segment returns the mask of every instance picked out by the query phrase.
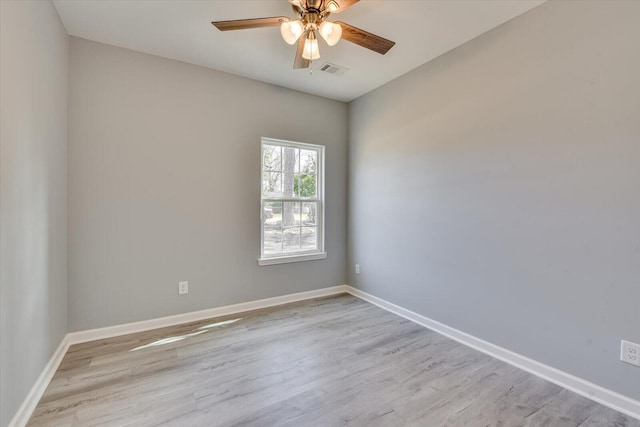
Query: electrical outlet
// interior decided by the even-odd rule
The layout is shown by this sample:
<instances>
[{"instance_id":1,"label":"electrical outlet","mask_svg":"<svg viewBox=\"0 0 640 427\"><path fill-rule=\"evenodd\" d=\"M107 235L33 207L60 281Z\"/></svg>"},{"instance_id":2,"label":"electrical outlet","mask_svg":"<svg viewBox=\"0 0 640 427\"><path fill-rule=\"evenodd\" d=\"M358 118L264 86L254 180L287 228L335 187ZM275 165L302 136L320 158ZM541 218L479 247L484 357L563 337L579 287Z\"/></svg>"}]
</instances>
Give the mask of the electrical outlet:
<instances>
[{"instance_id":1,"label":"electrical outlet","mask_svg":"<svg viewBox=\"0 0 640 427\"><path fill-rule=\"evenodd\" d=\"M355 264L355 272L356 274L360 274L360 266L359 264Z\"/></svg>"},{"instance_id":2,"label":"electrical outlet","mask_svg":"<svg viewBox=\"0 0 640 427\"><path fill-rule=\"evenodd\" d=\"M178 285L178 292L180 295L184 294L188 294L188 281L180 281Z\"/></svg>"},{"instance_id":3,"label":"electrical outlet","mask_svg":"<svg viewBox=\"0 0 640 427\"><path fill-rule=\"evenodd\" d=\"M620 360L627 363L637 366L640 366L640 344L637 344L622 340L621 345L621 353Z\"/></svg>"}]
</instances>

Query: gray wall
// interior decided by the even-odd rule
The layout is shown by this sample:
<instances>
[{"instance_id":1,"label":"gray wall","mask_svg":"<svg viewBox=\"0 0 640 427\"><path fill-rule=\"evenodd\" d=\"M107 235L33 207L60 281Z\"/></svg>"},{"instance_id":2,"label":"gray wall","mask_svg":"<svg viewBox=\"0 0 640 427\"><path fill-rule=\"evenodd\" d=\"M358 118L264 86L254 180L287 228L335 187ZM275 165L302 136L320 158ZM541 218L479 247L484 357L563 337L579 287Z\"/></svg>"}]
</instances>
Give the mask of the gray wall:
<instances>
[{"instance_id":1,"label":"gray wall","mask_svg":"<svg viewBox=\"0 0 640 427\"><path fill-rule=\"evenodd\" d=\"M640 2L563 2L553 0L366 95L350 104L349 197L349 282L360 289L474 335L640 400L640 369L618 362L621 337L640 343L640 67ZM354 263L361 263L361 275L354 275Z\"/></svg>"},{"instance_id":2,"label":"gray wall","mask_svg":"<svg viewBox=\"0 0 640 427\"><path fill-rule=\"evenodd\" d=\"M343 284L346 273L346 181L347 108L346 104L191 65L71 37L70 47L69 226L69 325L72 332ZM256 264L260 251L260 136L326 145L326 260L261 267ZM178 296L177 283L188 279L190 294Z\"/></svg>"},{"instance_id":3,"label":"gray wall","mask_svg":"<svg viewBox=\"0 0 640 427\"><path fill-rule=\"evenodd\" d=\"M66 191L68 36L51 2L0 1L0 293L0 425L7 425L67 331L66 222Z\"/></svg>"}]
</instances>

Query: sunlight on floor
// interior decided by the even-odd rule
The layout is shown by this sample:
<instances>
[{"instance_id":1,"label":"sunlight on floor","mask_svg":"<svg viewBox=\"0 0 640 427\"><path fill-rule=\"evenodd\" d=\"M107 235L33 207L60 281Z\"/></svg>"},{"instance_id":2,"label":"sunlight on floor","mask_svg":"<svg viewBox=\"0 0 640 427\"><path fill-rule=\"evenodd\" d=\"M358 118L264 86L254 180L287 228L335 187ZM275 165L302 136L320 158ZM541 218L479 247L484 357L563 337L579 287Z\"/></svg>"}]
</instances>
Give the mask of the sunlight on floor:
<instances>
[{"instance_id":1,"label":"sunlight on floor","mask_svg":"<svg viewBox=\"0 0 640 427\"><path fill-rule=\"evenodd\" d=\"M182 335L165 338L131 349L129 352L132 352L144 349L168 344L180 341L193 336L196 336L209 331L211 329L222 326L232 324L238 321L243 320L243 318L237 318L224 321L214 323L197 328L197 331Z\"/></svg>"},{"instance_id":2,"label":"sunlight on floor","mask_svg":"<svg viewBox=\"0 0 640 427\"><path fill-rule=\"evenodd\" d=\"M243 318L238 318L234 319L218 322L200 327L198 328L199 330L206 329L210 329L212 328L230 324L234 323L238 321L243 320Z\"/></svg>"},{"instance_id":3,"label":"sunlight on floor","mask_svg":"<svg viewBox=\"0 0 640 427\"><path fill-rule=\"evenodd\" d=\"M168 344L179 341L181 341L187 338L201 334L207 332L207 330L199 331L183 335L166 338L155 341L151 343L134 348L129 352L132 352L152 347Z\"/></svg>"}]
</instances>

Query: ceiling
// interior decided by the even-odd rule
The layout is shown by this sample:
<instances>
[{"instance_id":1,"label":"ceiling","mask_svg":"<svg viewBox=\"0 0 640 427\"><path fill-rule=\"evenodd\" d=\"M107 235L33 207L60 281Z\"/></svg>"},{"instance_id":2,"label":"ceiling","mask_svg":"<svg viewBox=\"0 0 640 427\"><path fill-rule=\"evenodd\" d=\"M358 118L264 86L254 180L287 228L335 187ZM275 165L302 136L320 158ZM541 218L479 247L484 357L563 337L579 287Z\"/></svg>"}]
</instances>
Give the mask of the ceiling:
<instances>
[{"instance_id":1,"label":"ceiling","mask_svg":"<svg viewBox=\"0 0 640 427\"><path fill-rule=\"evenodd\" d=\"M211 25L211 21L294 15L288 0L96 0L92 1L52 0L70 35L198 65L342 101L350 101L417 67L544 2L538 0L363 0L341 13L329 16L329 20L339 20L397 42L395 46L384 56L342 40L332 48L320 41L321 58L312 63L312 75L308 69L292 70L295 48L284 43L277 27L221 32ZM336 76L318 70L326 61L349 69L342 76Z\"/></svg>"}]
</instances>

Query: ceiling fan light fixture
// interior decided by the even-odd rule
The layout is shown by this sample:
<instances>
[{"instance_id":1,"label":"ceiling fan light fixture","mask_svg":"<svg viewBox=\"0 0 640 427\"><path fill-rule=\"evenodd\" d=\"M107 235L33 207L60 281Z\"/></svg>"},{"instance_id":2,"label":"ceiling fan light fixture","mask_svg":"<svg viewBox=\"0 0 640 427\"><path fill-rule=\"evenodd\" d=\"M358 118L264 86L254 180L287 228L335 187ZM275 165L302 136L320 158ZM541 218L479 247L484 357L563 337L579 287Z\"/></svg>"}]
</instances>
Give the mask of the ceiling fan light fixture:
<instances>
[{"instance_id":1,"label":"ceiling fan light fixture","mask_svg":"<svg viewBox=\"0 0 640 427\"><path fill-rule=\"evenodd\" d=\"M220 31L240 30L280 26L281 36L288 45L296 45L293 69L300 69L309 68L312 61L320 58L318 38L321 37L330 46L334 46L342 39L382 55L386 54L395 44L395 42L340 21L334 22L324 21L333 13L342 13L361 0L288 0L288 4L292 7L295 17L280 16L246 19L241 19L210 22Z\"/></svg>"},{"instance_id":2,"label":"ceiling fan light fixture","mask_svg":"<svg viewBox=\"0 0 640 427\"><path fill-rule=\"evenodd\" d=\"M319 49L317 39L314 31L310 31L306 39L305 40L304 47L302 55L302 58L312 61L320 58Z\"/></svg>"},{"instance_id":3,"label":"ceiling fan light fixture","mask_svg":"<svg viewBox=\"0 0 640 427\"><path fill-rule=\"evenodd\" d=\"M329 46L335 46L341 38L342 34L342 27L338 24L327 21L323 21L320 25L318 29L320 34Z\"/></svg>"},{"instance_id":4,"label":"ceiling fan light fixture","mask_svg":"<svg viewBox=\"0 0 640 427\"><path fill-rule=\"evenodd\" d=\"M339 8L339 6L337 2L333 0L332 0L327 3L327 8L331 13L336 12Z\"/></svg>"},{"instance_id":5,"label":"ceiling fan light fixture","mask_svg":"<svg viewBox=\"0 0 640 427\"><path fill-rule=\"evenodd\" d=\"M304 27L303 23L299 20L294 21L282 22L280 26L280 29L282 37L287 44L292 45L300 38L304 31Z\"/></svg>"}]
</instances>

